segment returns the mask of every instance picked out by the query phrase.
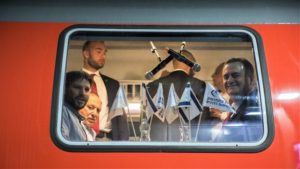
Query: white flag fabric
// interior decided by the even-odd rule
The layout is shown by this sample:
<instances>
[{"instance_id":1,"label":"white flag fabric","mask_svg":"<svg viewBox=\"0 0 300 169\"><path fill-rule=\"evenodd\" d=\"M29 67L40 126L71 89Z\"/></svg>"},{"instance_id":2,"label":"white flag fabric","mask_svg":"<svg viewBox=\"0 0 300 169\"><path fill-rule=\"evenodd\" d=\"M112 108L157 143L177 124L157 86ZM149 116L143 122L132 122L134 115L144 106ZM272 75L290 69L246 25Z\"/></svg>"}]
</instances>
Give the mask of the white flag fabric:
<instances>
[{"instance_id":1,"label":"white flag fabric","mask_svg":"<svg viewBox=\"0 0 300 169\"><path fill-rule=\"evenodd\" d=\"M159 83L159 84L155 97L154 95L154 99L153 99L157 109L159 110L155 112L155 114L163 123L165 119L165 115L164 110L165 109L164 102L163 90L162 83Z\"/></svg>"},{"instance_id":2,"label":"white flag fabric","mask_svg":"<svg viewBox=\"0 0 300 169\"><path fill-rule=\"evenodd\" d=\"M143 107L145 107L145 113L148 120L149 120L151 116L152 117L154 113L158 111L158 110L155 104L152 99L151 95L150 95L148 90L145 84L146 83L142 83L142 91L143 95L141 96L143 96L142 101Z\"/></svg>"},{"instance_id":3,"label":"white flag fabric","mask_svg":"<svg viewBox=\"0 0 300 169\"><path fill-rule=\"evenodd\" d=\"M188 119L189 121L193 119L197 116L201 114L203 109L202 110L202 105L200 104L191 87L190 81L189 83L188 81L185 88L179 103L178 105L179 109L179 112L182 117L187 123Z\"/></svg>"},{"instance_id":4,"label":"white flag fabric","mask_svg":"<svg viewBox=\"0 0 300 169\"><path fill-rule=\"evenodd\" d=\"M203 106L209 107L212 108L219 109L220 111L227 112L235 113L234 109L229 105L229 104L223 97L210 83L206 83L206 87L203 100Z\"/></svg>"},{"instance_id":5,"label":"white flag fabric","mask_svg":"<svg viewBox=\"0 0 300 169\"><path fill-rule=\"evenodd\" d=\"M111 108L109 116L111 120L112 119L114 118L114 117L123 115L124 111L127 106L128 109L128 105L127 98L125 96L124 91L122 86L120 86L117 93L114 101Z\"/></svg>"},{"instance_id":6,"label":"white flag fabric","mask_svg":"<svg viewBox=\"0 0 300 169\"><path fill-rule=\"evenodd\" d=\"M168 98L165 110L165 118L168 123L169 124L170 124L179 117L179 114L177 105L179 101L179 99L175 91L175 89L173 83L172 83L169 90Z\"/></svg>"}]
</instances>

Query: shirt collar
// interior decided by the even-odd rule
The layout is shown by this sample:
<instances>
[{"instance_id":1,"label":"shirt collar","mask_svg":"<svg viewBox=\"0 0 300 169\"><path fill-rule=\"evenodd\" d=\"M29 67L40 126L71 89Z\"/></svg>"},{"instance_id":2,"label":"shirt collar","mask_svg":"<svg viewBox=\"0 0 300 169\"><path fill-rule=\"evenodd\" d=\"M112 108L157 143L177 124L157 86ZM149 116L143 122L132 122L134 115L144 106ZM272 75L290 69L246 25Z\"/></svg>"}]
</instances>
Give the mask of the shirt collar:
<instances>
[{"instance_id":1,"label":"shirt collar","mask_svg":"<svg viewBox=\"0 0 300 169\"><path fill-rule=\"evenodd\" d=\"M70 109L73 114L80 120L78 121L83 121L84 119L84 117L80 114L78 110L74 109L70 104L66 103L65 102L65 106L69 109Z\"/></svg>"},{"instance_id":2,"label":"shirt collar","mask_svg":"<svg viewBox=\"0 0 300 169\"><path fill-rule=\"evenodd\" d=\"M100 76L100 71L98 69L96 72L92 72L84 68L82 68L82 72L83 71L90 75L93 74L98 75L96 76Z\"/></svg>"},{"instance_id":3,"label":"shirt collar","mask_svg":"<svg viewBox=\"0 0 300 169\"><path fill-rule=\"evenodd\" d=\"M182 72L186 74L187 74L185 71L185 70L177 68L178 69L176 69L172 72L176 72L174 71L178 72Z\"/></svg>"},{"instance_id":4,"label":"shirt collar","mask_svg":"<svg viewBox=\"0 0 300 169\"><path fill-rule=\"evenodd\" d=\"M182 69L178 68L173 71L181 71L186 72Z\"/></svg>"},{"instance_id":5,"label":"shirt collar","mask_svg":"<svg viewBox=\"0 0 300 169\"><path fill-rule=\"evenodd\" d=\"M232 103L232 105L231 106L235 109L233 110L237 110L241 104L243 100L241 100L243 99L239 100L236 102Z\"/></svg>"}]
</instances>

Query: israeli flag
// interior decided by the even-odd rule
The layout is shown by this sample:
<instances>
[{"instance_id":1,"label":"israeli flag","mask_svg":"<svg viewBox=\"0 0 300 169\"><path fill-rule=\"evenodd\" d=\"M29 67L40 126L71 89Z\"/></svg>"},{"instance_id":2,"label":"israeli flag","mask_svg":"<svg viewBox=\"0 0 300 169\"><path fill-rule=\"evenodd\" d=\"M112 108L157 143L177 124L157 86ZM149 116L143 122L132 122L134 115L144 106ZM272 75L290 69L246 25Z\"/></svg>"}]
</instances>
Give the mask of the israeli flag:
<instances>
[{"instance_id":1,"label":"israeli flag","mask_svg":"<svg viewBox=\"0 0 300 169\"><path fill-rule=\"evenodd\" d=\"M168 98L165 110L165 118L168 123L169 124L170 124L179 117L179 113L178 110L179 112L177 105L179 101L179 99L175 91L174 84L172 83L169 90Z\"/></svg>"},{"instance_id":2,"label":"israeli flag","mask_svg":"<svg viewBox=\"0 0 300 169\"><path fill-rule=\"evenodd\" d=\"M179 109L179 113L185 122L189 121L193 119L202 113L202 106L199 102L192 89L191 86L190 82L188 82L185 88L179 103L178 105Z\"/></svg>"},{"instance_id":3,"label":"israeli flag","mask_svg":"<svg viewBox=\"0 0 300 169\"><path fill-rule=\"evenodd\" d=\"M206 83L206 87L203 100L203 106L204 106L217 109L224 112L228 112L235 113L235 111L224 98L210 83Z\"/></svg>"},{"instance_id":4,"label":"israeli flag","mask_svg":"<svg viewBox=\"0 0 300 169\"><path fill-rule=\"evenodd\" d=\"M163 90L162 83L159 83L159 85L156 95L154 97L154 99L153 99L157 109L159 110L155 112L155 114L163 123L165 119L165 115L164 110L165 110L164 101Z\"/></svg>"},{"instance_id":5,"label":"israeli flag","mask_svg":"<svg viewBox=\"0 0 300 169\"><path fill-rule=\"evenodd\" d=\"M122 116L124 112L125 113L126 113L124 108L128 108L128 102L126 96L125 98L125 94L122 86L120 86L118 90L117 94L111 108L109 115L110 120L117 116Z\"/></svg>"},{"instance_id":6,"label":"israeli flag","mask_svg":"<svg viewBox=\"0 0 300 169\"><path fill-rule=\"evenodd\" d=\"M151 116L152 117L154 113L158 111L158 110L153 100L152 99L151 95L150 95L148 90L145 84L146 83L142 83L142 91L143 95L142 102L143 107L145 107L145 111L144 109L146 116L148 121L149 120Z\"/></svg>"}]
</instances>

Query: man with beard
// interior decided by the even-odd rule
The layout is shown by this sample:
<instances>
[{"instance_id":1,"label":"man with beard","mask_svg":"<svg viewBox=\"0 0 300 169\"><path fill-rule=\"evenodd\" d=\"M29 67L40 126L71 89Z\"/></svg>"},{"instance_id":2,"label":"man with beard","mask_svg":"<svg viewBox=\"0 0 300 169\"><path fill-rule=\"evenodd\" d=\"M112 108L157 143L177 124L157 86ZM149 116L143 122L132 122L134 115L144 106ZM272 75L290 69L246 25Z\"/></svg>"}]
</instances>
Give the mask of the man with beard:
<instances>
[{"instance_id":1,"label":"man with beard","mask_svg":"<svg viewBox=\"0 0 300 169\"><path fill-rule=\"evenodd\" d=\"M99 70L103 67L105 63L106 55L107 50L104 41L86 41L83 46L82 52L83 58L83 66L82 70L92 76L93 82L94 84L92 88L93 92L98 94L102 103L101 110L99 116L99 122L96 122L96 125L93 127L97 133L97 140L105 140L109 139L114 140L129 140L129 130L126 115L119 116L112 118L114 119L109 120L109 111L111 107L117 93L119 86L119 82L105 75L101 74Z\"/></svg>"},{"instance_id":2,"label":"man with beard","mask_svg":"<svg viewBox=\"0 0 300 169\"><path fill-rule=\"evenodd\" d=\"M65 91L64 102L62 110L62 124L61 128L62 134L65 138L66 139L70 141L87 141L87 136L81 123L84 119L85 118L80 115L79 110L85 106L88 100L90 92L90 88L92 81L88 74L84 72L80 71L71 71L73 72L69 72L66 74Z\"/></svg>"},{"instance_id":3,"label":"man with beard","mask_svg":"<svg viewBox=\"0 0 300 169\"><path fill-rule=\"evenodd\" d=\"M252 65L248 60L240 58L232 58L227 61L224 66L222 74L223 74L223 81L226 93L229 95L229 101L231 105L236 111L237 113L231 114L226 124L228 137L223 137L228 141L258 141L258 139L262 137L263 130L262 127L262 118L259 100L258 96L258 92L255 79L254 78L254 69Z\"/></svg>"}]
</instances>

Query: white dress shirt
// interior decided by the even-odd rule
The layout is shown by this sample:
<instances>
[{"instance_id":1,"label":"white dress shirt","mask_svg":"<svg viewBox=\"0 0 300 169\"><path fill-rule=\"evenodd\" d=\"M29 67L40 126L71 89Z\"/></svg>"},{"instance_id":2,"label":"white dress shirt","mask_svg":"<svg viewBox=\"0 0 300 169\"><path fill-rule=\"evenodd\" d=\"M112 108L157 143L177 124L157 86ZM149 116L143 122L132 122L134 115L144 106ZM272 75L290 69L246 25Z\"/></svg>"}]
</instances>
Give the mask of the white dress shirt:
<instances>
[{"instance_id":1,"label":"white dress shirt","mask_svg":"<svg viewBox=\"0 0 300 169\"><path fill-rule=\"evenodd\" d=\"M85 132L87 137L87 141L95 141L96 136L96 132L91 128L87 127L83 122L82 120L81 123L81 124Z\"/></svg>"},{"instance_id":2,"label":"white dress shirt","mask_svg":"<svg viewBox=\"0 0 300 169\"><path fill-rule=\"evenodd\" d=\"M83 71L91 75L91 74L95 74L94 79L97 89L97 93L100 98L102 102L102 105L101 110L99 116L99 127L100 131L109 132L111 131L111 123L108 117L109 110L108 103L107 90L103 80L101 76L99 71L93 72L90 71L86 69L82 68Z\"/></svg>"}]
</instances>

